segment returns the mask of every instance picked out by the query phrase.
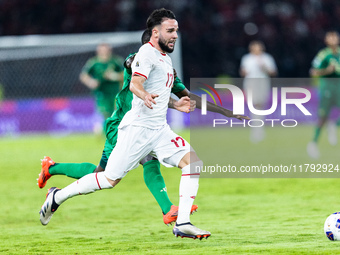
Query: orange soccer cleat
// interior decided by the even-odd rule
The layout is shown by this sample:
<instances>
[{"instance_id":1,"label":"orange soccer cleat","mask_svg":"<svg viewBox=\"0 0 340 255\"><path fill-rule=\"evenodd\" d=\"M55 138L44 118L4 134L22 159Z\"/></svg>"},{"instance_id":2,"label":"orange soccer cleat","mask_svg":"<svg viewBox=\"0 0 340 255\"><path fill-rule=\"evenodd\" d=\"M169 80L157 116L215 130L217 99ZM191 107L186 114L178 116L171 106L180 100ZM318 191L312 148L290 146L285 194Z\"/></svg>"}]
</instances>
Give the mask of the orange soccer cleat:
<instances>
[{"instance_id":1,"label":"orange soccer cleat","mask_svg":"<svg viewBox=\"0 0 340 255\"><path fill-rule=\"evenodd\" d=\"M170 210L167 214L163 215L163 220L166 225L168 225L176 221L178 216L178 206L172 205ZM191 215L192 214L197 211L198 207L197 205L192 205L191 211Z\"/></svg>"},{"instance_id":2,"label":"orange soccer cleat","mask_svg":"<svg viewBox=\"0 0 340 255\"><path fill-rule=\"evenodd\" d=\"M44 159L40 160L42 161L41 163L42 167L41 171L39 175L39 178L37 179L39 188L41 188L45 187L47 180L52 176L49 172L49 170L50 166L55 164L55 163L50 157L46 156L45 155Z\"/></svg>"}]
</instances>

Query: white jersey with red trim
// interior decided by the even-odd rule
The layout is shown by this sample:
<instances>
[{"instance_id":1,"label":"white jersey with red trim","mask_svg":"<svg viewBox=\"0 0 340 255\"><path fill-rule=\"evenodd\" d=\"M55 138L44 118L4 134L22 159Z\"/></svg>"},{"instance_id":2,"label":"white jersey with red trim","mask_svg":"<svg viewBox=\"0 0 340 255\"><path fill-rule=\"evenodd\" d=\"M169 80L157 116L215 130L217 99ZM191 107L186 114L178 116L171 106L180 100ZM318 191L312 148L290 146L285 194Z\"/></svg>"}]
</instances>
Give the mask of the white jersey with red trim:
<instances>
[{"instance_id":1,"label":"white jersey with red trim","mask_svg":"<svg viewBox=\"0 0 340 255\"><path fill-rule=\"evenodd\" d=\"M135 57L131 66L133 75L139 75L147 78L143 85L145 90L149 93L158 95L160 96L155 98L156 104L152 105L153 109L150 109L145 105L143 100L134 95L133 96L131 111L127 112L121 122L120 127L128 125L141 126L156 130L166 124L166 117L171 90L174 79L172 62L170 57L166 54L160 52L149 42L141 47Z\"/></svg>"}]
</instances>

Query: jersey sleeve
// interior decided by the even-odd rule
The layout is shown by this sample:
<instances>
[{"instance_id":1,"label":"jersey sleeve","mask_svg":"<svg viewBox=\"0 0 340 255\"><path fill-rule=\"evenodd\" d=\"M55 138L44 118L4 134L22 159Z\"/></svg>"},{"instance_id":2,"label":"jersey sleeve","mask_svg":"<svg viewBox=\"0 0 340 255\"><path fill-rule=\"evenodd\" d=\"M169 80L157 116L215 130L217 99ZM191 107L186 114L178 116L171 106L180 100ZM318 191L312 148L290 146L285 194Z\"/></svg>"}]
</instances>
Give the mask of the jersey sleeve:
<instances>
[{"instance_id":1,"label":"jersey sleeve","mask_svg":"<svg viewBox=\"0 0 340 255\"><path fill-rule=\"evenodd\" d=\"M147 50L147 48L143 47L145 48L140 48L139 52L137 53L135 58L131 66L133 75L138 75L142 76L146 79L147 79L150 73L153 68L154 64L152 59L153 53Z\"/></svg>"},{"instance_id":2,"label":"jersey sleeve","mask_svg":"<svg viewBox=\"0 0 340 255\"><path fill-rule=\"evenodd\" d=\"M95 62L92 58L88 60L83 67L81 71L81 73L86 73L90 75L91 71L92 67L93 68Z\"/></svg>"},{"instance_id":3,"label":"jersey sleeve","mask_svg":"<svg viewBox=\"0 0 340 255\"><path fill-rule=\"evenodd\" d=\"M187 88L185 86L182 82L177 76L174 82L173 87L171 91L173 93L177 93L182 91Z\"/></svg>"}]
</instances>

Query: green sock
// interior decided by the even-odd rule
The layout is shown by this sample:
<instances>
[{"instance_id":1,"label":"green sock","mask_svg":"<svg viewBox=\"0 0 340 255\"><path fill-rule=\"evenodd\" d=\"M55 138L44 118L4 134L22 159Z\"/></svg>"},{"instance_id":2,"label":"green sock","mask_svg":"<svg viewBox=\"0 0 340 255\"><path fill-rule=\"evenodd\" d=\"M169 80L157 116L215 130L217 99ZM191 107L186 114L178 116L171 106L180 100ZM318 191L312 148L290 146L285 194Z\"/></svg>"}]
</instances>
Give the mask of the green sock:
<instances>
[{"instance_id":1,"label":"green sock","mask_svg":"<svg viewBox=\"0 0 340 255\"><path fill-rule=\"evenodd\" d=\"M166 189L165 183L160 171L160 165L159 161L155 160L152 160L147 162L143 165L144 173L144 180L146 185L154 197L161 208L162 212L165 214L169 212L171 208L172 204L168 196Z\"/></svg>"},{"instance_id":2,"label":"green sock","mask_svg":"<svg viewBox=\"0 0 340 255\"><path fill-rule=\"evenodd\" d=\"M320 127L316 127L313 140L315 142L317 142L320 135L321 129Z\"/></svg>"},{"instance_id":3,"label":"green sock","mask_svg":"<svg viewBox=\"0 0 340 255\"><path fill-rule=\"evenodd\" d=\"M96 168L97 167L93 164L89 163L57 163L54 165L50 166L49 171L50 174L55 175L65 175L73 178L78 179L90 173L93 173Z\"/></svg>"}]
</instances>

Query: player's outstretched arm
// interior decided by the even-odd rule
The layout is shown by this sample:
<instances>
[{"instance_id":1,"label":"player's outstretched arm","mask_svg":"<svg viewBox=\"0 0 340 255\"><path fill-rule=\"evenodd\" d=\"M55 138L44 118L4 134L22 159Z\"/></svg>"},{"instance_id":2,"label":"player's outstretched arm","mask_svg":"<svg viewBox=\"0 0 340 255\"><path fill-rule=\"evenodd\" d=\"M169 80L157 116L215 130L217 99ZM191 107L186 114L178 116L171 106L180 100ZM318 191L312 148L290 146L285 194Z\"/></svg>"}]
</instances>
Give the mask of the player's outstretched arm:
<instances>
[{"instance_id":1,"label":"player's outstretched arm","mask_svg":"<svg viewBox=\"0 0 340 255\"><path fill-rule=\"evenodd\" d=\"M310 69L310 74L312 77L319 76L329 75L335 72L335 66L332 64L331 63L328 67L323 69L313 68Z\"/></svg>"},{"instance_id":2,"label":"player's outstretched arm","mask_svg":"<svg viewBox=\"0 0 340 255\"><path fill-rule=\"evenodd\" d=\"M219 113L227 117L232 118L236 118L240 120L246 119L247 120L251 119L247 116L239 115L234 115L232 111L227 109L220 106L218 106L209 102L207 102L207 110L211 112L214 112ZM180 98L184 96L189 96L191 100L197 101L196 102L196 107L200 109L201 109L201 97L190 92L189 90L185 89L184 90L178 93L174 93Z\"/></svg>"},{"instance_id":3,"label":"player's outstretched arm","mask_svg":"<svg viewBox=\"0 0 340 255\"><path fill-rule=\"evenodd\" d=\"M194 110L195 108L195 102L192 101L194 100L189 100L191 99L187 96L183 96L185 97L181 97L178 101L172 98L169 99L168 107L174 109L178 110L179 111L189 113L189 112Z\"/></svg>"},{"instance_id":4,"label":"player's outstretched arm","mask_svg":"<svg viewBox=\"0 0 340 255\"><path fill-rule=\"evenodd\" d=\"M144 103L148 108L153 109L152 105L157 103L156 102L154 99L155 98L159 96L156 94L151 94L146 91L143 86L144 83L146 79L145 78L145 77L137 75L133 75L130 84L130 91L136 95L138 97L144 101Z\"/></svg>"}]
</instances>

